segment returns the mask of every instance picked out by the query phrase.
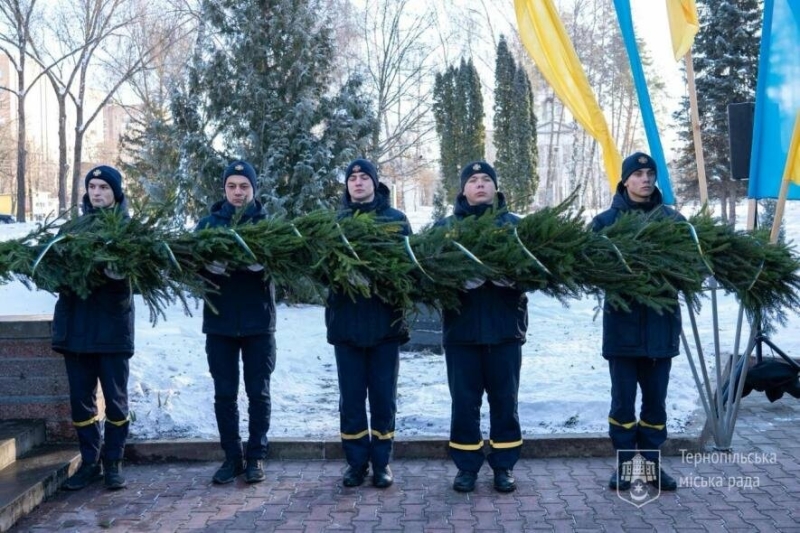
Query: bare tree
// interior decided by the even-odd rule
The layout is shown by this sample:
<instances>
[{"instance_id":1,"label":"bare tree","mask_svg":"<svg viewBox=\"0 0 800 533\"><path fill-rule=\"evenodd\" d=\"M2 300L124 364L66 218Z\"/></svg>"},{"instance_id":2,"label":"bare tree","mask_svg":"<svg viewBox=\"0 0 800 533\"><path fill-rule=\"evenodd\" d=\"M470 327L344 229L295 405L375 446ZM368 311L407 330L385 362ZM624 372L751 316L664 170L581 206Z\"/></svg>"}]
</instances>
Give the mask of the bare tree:
<instances>
[{"instance_id":1,"label":"bare tree","mask_svg":"<svg viewBox=\"0 0 800 533\"><path fill-rule=\"evenodd\" d=\"M106 38L123 27L125 20L114 20L114 15L124 0L82 0L78 2L51 4L48 14L47 33L32 41L30 46L33 58L42 66L50 62L53 66L44 71L54 91L58 107L58 144L59 150L58 185L59 212L67 210L68 176L69 172L67 128L68 101L74 101L73 88L76 83L85 83L85 78L81 78L81 73L87 69L95 52ZM73 179L71 205L77 204L77 185ZM80 173L80 162L79 158L72 169ZM75 145L80 141L76 134Z\"/></svg>"},{"instance_id":2,"label":"bare tree","mask_svg":"<svg viewBox=\"0 0 800 533\"><path fill-rule=\"evenodd\" d=\"M432 61L433 47L426 37L434 24L426 11L414 12L409 8L409 0L387 0L383 1L368 1L364 13L363 36L364 56L367 85L371 90L380 127L373 136L371 155L382 165L391 166L393 162L412 153L423 143L430 140L434 127L430 111L432 84L436 68Z\"/></svg>"},{"instance_id":3,"label":"bare tree","mask_svg":"<svg viewBox=\"0 0 800 533\"><path fill-rule=\"evenodd\" d=\"M17 96L17 148L16 195L17 221L26 221L26 163L27 159L25 102L27 94L36 81L28 83L26 79L27 70L26 63L28 58L32 27L39 19L35 10L36 0L0 0L0 23L4 27L0 31L0 50L8 59L16 74L16 87L0 87L0 89L8 91Z\"/></svg>"},{"instance_id":4,"label":"bare tree","mask_svg":"<svg viewBox=\"0 0 800 533\"><path fill-rule=\"evenodd\" d=\"M148 130L152 131L157 124L164 125L172 121L170 96L174 89L182 84L186 76L187 58L192 56L200 19L193 7L184 5L182 0L162 0L162 7L156 20L141 18L130 28L132 46L138 50L140 55L151 54L152 58L147 68L140 70L130 77L123 90L131 98L115 100L127 112L128 126L121 139L116 139L117 161L126 176L128 193L133 197L146 195L158 198L166 193L154 179L152 171L164 162L152 152L162 154L178 150L178 146L167 141L162 143L145 134ZM136 0L147 3L151 0Z\"/></svg>"},{"instance_id":5,"label":"bare tree","mask_svg":"<svg viewBox=\"0 0 800 533\"><path fill-rule=\"evenodd\" d=\"M199 15L189 6L184 5L183 0L162 0L159 4L157 17L147 16L137 17L128 28L130 36L129 45L139 57L150 57L147 66L131 74L125 84L125 90L133 94L132 103L120 102L133 115L146 114L148 110L166 113L169 105L168 98L170 89L185 75L186 58L190 57L195 39ZM148 7L152 10L155 6L153 0L134 0L144 8Z\"/></svg>"},{"instance_id":6,"label":"bare tree","mask_svg":"<svg viewBox=\"0 0 800 533\"><path fill-rule=\"evenodd\" d=\"M67 101L73 105L75 115L71 173L71 193L68 205L77 205L83 171L82 166L85 134L122 85L148 65L157 49L162 46L160 42L145 50L132 45L131 29L140 28L142 24L154 24L156 19L155 4L132 0L78 0L52 6L56 10L50 17L50 30L55 37L50 49L41 44L37 48L37 57L44 61L60 55L66 55L66 59L58 62L56 67L46 72L55 91L59 107L59 209L63 211L68 206L67 196L70 168L68 159L67 122ZM66 50L74 50L78 53L64 54Z\"/></svg>"},{"instance_id":7,"label":"bare tree","mask_svg":"<svg viewBox=\"0 0 800 533\"><path fill-rule=\"evenodd\" d=\"M13 172L16 164L16 146L15 134L10 121L4 121L0 126L0 194L7 194L12 195L12 211L15 212L16 208L16 177ZM11 94L7 93L0 94L0 104L7 108L8 100Z\"/></svg>"}]
</instances>

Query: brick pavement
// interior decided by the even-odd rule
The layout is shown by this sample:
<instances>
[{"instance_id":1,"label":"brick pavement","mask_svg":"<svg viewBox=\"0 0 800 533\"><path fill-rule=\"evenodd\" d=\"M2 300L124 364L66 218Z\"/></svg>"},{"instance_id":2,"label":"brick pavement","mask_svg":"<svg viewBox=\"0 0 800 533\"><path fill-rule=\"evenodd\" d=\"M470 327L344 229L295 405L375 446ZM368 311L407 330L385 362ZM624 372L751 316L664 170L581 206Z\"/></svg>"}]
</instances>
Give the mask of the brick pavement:
<instances>
[{"instance_id":1,"label":"brick pavement","mask_svg":"<svg viewBox=\"0 0 800 533\"><path fill-rule=\"evenodd\" d=\"M742 456L749 454L775 454L775 463L736 462L692 464L677 457L664 458L665 467L678 478L696 485L681 488L675 493L664 493L639 509L605 487L614 465L614 458L557 458L521 460L515 471L520 489L511 494L498 494L491 487L491 472L485 465L474 494L458 494L450 488L455 469L449 461L402 459L392 463L397 483L385 491L367 485L351 490L340 486L342 463L329 461L270 461L266 466L267 482L250 486L241 481L222 487L210 485L210 477L218 464L206 462L132 465L126 470L130 488L111 494L97 485L76 493L61 492L18 523L13 532L89 532L93 531L214 532L276 531L287 532L343 531L461 532L572 531L592 532L621 531L800 532L800 401L787 397L771 405L761 394L745 397L734 441L734 451ZM749 478L755 486L727 488L727 479L742 480Z\"/></svg>"}]
</instances>

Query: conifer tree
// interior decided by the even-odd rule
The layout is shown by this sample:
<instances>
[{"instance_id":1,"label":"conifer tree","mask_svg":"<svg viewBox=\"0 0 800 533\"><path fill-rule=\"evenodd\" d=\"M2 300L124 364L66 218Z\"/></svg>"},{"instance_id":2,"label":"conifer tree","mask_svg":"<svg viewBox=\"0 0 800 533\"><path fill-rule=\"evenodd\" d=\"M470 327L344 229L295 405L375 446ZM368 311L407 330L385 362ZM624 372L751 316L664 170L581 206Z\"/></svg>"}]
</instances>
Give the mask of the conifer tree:
<instances>
[{"instance_id":1,"label":"conifer tree","mask_svg":"<svg viewBox=\"0 0 800 533\"><path fill-rule=\"evenodd\" d=\"M442 190L438 195L444 202L451 203L460 189L459 170L469 161L483 159L485 152L485 135L483 103L479 77L472 61L462 59L459 67L450 66L444 72L436 75L434 89L434 103L433 107L437 133L440 143L440 158L442 177Z\"/></svg>"},{"instance_id":2,"label":"conifer tree","mask_svg":"<svg viewBox=\"0 0 800 533\"><path fill-rule=\"evenodd\" d=\"M457 172L456 151L456 140L458 133L456 126L456 97L455 80L457 69L451 65L442 73L436 73L434 85L434 101L433 108L440 149L440 164L442 180L434 198L435 211L434 215L437 219L445 214L448 195L452 187L452 176L449 180L448 177Z\"/></svg>"},{"instance_id":3,"label":"conifer tree","mask_svg":"<svg viewBox=\"0 0 800 533\"><path fill-rule=\"evenodd\" d=\"M190 196L185 209L196 213L221 196L220 172L231 158L244 158L252 162L259 173L259 194L271 211L296 216L316 208L334 206L341 190L337 177L349 160L364 155L376 123L369 102L362 95L360 79L352 78L337 89L334 79L335 59L332 27L319 14L325 12L322 0L202 0L200 9L201 19L195 52L190 61L185 83L176 89L171 98L172 138L179 148L175 185L181 197ZM158 135L157 123L153 123L151 134Z\"/></svg>"},{"instance_id":4,"label":"conifer tree","mask_svg":"<svg viewBox=\"0 0 800 533\"><path fill-rule=\"evenodd\" d=\"M463 93L463 124L462 136L463 142L458 153L458 170L471 160L483 159L485 155L485 139L486 135L484 123L485 116L483 106L483 99L481 87L481 81L472 59L467 60L462 59L459 69L459 82L458 87Z\"/></svg>"},{"instance_id":5,"label":"conifer tree","mask_svg":"<svg viewBox=\"0 0 800 533\"><path fill-rule=\"evenodd\" d=\"M758 0L721 0L712 2L701 0L698 4L700 27L693 50L699 114L710 199L719 199L722 210L722 218L735 221L735 203L745 192L745 184L731 180L727 104L753 101L755 95L761 26L761 8ZM683 196L696 197L697 186L694 149L689 119L688 100L684 100L682 109L674 115L683 125L680 134L684 144L678 166L687 178L677 189Z\"/></svg>"},{"instance_id":6,"label":"conifer tree","mask_svg":"<svg viewBox=\"0 0 800 533\"><path fill-rule=\"evenodd\" d=\"M494 134L494 143L497 153L495 165L510 210L524 212L528 210L538 184L538 178L536 166L537 158L536 118L533 106L533 96L530 82L524 69L516 63L508 48L505 38L502 35L498 44L495 73Z\"/></svg>"},{"instance_id":7,"label":"conifer tree","mask_svg":"<svg viewBox=\"0 0 800 533\"><path fill-rule=\"evenodd\" d=\"M514 88L514 81L517 69L517 65L509 50L505 37L501 35L497 46L495 68L495 75L493 133L493 140L496 150L496 157L494 165L503 182L503 188L506 193L507 200L511 200L514 195L508 186L514 157L512 143L512 129L513 115L523 110L516 107Z\"/></svg>"},{"instance_id":8,"label":"conifer tree","mask_svg":"<svg viewBox=\"0 0 800 533\"><path fill-rule=\"evenodd\" d=\"M172 136L176 131L163 110L148 108L142 114L133 116L129 128L121 137L121 156L118 164L127 179L127 188L130 196L137 198L152 198L162 202L167 201L174 201L174 192L171 188L177 178L175 173L179 163L179 155L178 148L173 141Z\"/></svg>"}]
</instances>

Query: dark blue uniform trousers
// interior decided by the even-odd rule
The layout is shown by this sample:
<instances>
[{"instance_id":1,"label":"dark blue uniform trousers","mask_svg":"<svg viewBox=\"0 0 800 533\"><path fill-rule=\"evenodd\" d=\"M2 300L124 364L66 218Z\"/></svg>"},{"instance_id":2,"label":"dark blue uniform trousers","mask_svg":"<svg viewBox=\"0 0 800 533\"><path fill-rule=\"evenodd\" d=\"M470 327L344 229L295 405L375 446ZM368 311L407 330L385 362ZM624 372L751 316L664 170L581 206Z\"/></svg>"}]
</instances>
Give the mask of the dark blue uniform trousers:
<instances>
[{"instance_id":1,"label":"dark blue uniform trousers","mask_svg":"<svg viewBox=\"0 0 800 533\"><path fill-rule=\"evenodd\" d=\"M236 337L208 334L206 341L206 350L210 372L214 382L215 398L214 404L221 445L228 459L237 459L243 456L242 443L239 431L238 395L240 378L239 371L239 354L241 353L245 390L248 398L249 436L245 452L246 459L266 459L268 448L267 432L269 428L271 411L270 380L276 361L276 351L274 335L270 334Z\"/></svg>"},{"instance_id":2,"label":"dark blue uniform trousers","mask_svg":"<svg viewBox=\"0 0 800 533\"><path fill-rule=\"evenodd\" d=\"M82 461L87 464L98 462L101 454L101 443L103 443L102 455L104 459L112 461L122 460L124 453L124 448L129 430L128 394L127 387L129 372L129 354L85 354L67 353L64 357L70 392L71 417L77 433ZM104 437L101 433L101 424L98 415L96 395L98 381L100 382L105 402L105 414Z\"/></svg>"},{"instance_id":3,"label":"dark blue uniform trousers","mask_svg":"<svg viewBox=\"0 0 800 533\"><path fill-rule=\"evenodd\" d=\"M484 442L480 427L480 413L484 391L487 395L490 411L490 452L487 458L491 468L513 469L519 457L522 444L521 431L518 414L518 395L521 366L521 343L509 343L497 345L445 345L445 355L450 393L452 401L449 451L451 457L459 470L478 472L484 461L483 446Z\"/></svg>"},{"instance_id":4,"label":"dark blue uniform trousers","mask_svg":"<svg viewBox=\"0 0 800 533\"><path fill-rule=\"evenodd\" d=\"M384 467L389 463L392 451L395 429L397 384L399 367L399 343L390 342L371 347L354 347L343 345L334 345L340 394L340 427L342 444L348 466L361 467L371 462L374 469ZM369 398L369 426L366 403Z\"/></svg>"},{"instance_id":5,"label":"dark blue uniform trousers","mask_svg":"<svg viewBox=\"0 0 800 533\"><path fill-rule=\"evenodd\" d=\"M618 357L608 359L611 379L611 404L609 416L609 435L616 450L658 450L667 438L666 421L666 400L671 364L671 358L656 359L641 357ZM641 388L642 398L640 415L637 423L635 410L636 406L637 385ZM641 454L648 460L654 461L658 460L658 454L654 452ZM633 457L634 452L619 453L620 460L627 461Z\"/></svg>"}]
</instances>

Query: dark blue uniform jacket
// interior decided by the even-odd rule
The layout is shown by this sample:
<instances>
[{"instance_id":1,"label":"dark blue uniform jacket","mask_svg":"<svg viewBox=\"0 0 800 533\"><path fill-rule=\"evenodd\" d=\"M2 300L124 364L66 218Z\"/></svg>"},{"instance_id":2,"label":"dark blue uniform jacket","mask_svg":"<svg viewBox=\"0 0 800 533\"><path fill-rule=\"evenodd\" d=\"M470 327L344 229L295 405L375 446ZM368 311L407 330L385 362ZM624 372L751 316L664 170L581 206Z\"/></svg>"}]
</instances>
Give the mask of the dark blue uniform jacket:
<instances>
[{"instance_id":1,"label":"dark blue uniform jacket","mask_svg":"<svg viewBox=\"0 0 800 533\"><path fill-rule=\"evenodd\" d=\"M364 297L357 294L354 301L347 295L330 290L325 314L327 329L327 339L330 344L338 344L359 347L371 347L388 342L406 343L409 338L407 326L402 309L394 309L377 297ZM346 191L342 201L342 208L339 214L340 218L351 216L356 212L367 213L375 213L375 222L399 222L403 225L402 235L410 235L411 231L408 220L402 212L389 206L389 190L383 183L379 183L374 200L365 204L353 203Z\"/></svg>"},{"instance_id":2,"label":"dark blue uniform jacket","mask_svg":"<svg viewBox=\"0 0 800 533\"><path fill-rule=\"evenodd\" d=\"M676 299L674 312L665 311L661 314L646 305L630 302L630 312L614 308L607 303L604 304L603 327L603 345L602 354L604 358L624 357L670 358L679 355L679 337L681 329L680 307ZM662 204L662 197L659 189L655 190L650 202L637 203L630 200L624 187L620 184L612 201L611 208L599 214L593 219L592 226L593 231L599 231L615 222L623 213L635 211L649 213L657 209L661 211L661 216L672 218L678 221L686 220L680 213Z\"/></svg>"},{"instance_id":3,"label":"dark blue uniform jacket","mask_svg":"<svg viewBox=\"0 0 800 533\"><path fill-rule=\"evenodd\" d=\"M489 345L513 342L525 343L528 323L527 298L525 292L514 287L499 286L487 280L477 288L467 290L459 293L460 304L458 309L448 309L443 312L443 345ZM492 207L491 205L470 206L462 194L458 194L453 215L437 221L436 226L450 226L454 220L459 220L469 216L479 216ZM504 210L506 206L504 196L498 191L497 196L498 202L496 219L498 225L516 225L519 221L519 217Z\"/></svg>"},{"instance_id":4,"label":"dark blue uniform jacket","mask_svg":"<svg viewBox=\"0 0 800 533\"><path fill-rule=\"evenodd\" d=\"M208 294L208 299L218 312L216 314L208 304L204 304L203 317L203 333L233 337L251 336L271 333L275 331L276 317L274 295L274 285L270 279L265 279L265 271L253 272L247 269L235 270L228 269L225 274L216 275L204 270L203 275L219 286L218 293ZM236 214L236 207L224 200L213 204L210 215L200 220L196 230L219 227L230 227ZM237 222L239 224L255 223L266 218L266 212L261 203L255 199L245 210Z\"/></svg>"},{"instance_id":5,"label":"dark blue uniform jacket","mask_svg":"<svg viewBox=\"0 0 800 533\"><path fill-rule=\"evenodd\" d=\"M85 300L71 291L60 291L54 311L52 345L53 350L59 353L78 353L83 354L94 353L134 355L134 308L131 285L128 279L117 280L106 278L103 284L93 290ZM83 226L90 224L97 211L89 201L88 195L83 195L83 215L78 219L64 226L62 232L74 231L76 226ZM114 209L118 209L127 216L126 200L124 196Z\"/></svg>"}]
</instances>

